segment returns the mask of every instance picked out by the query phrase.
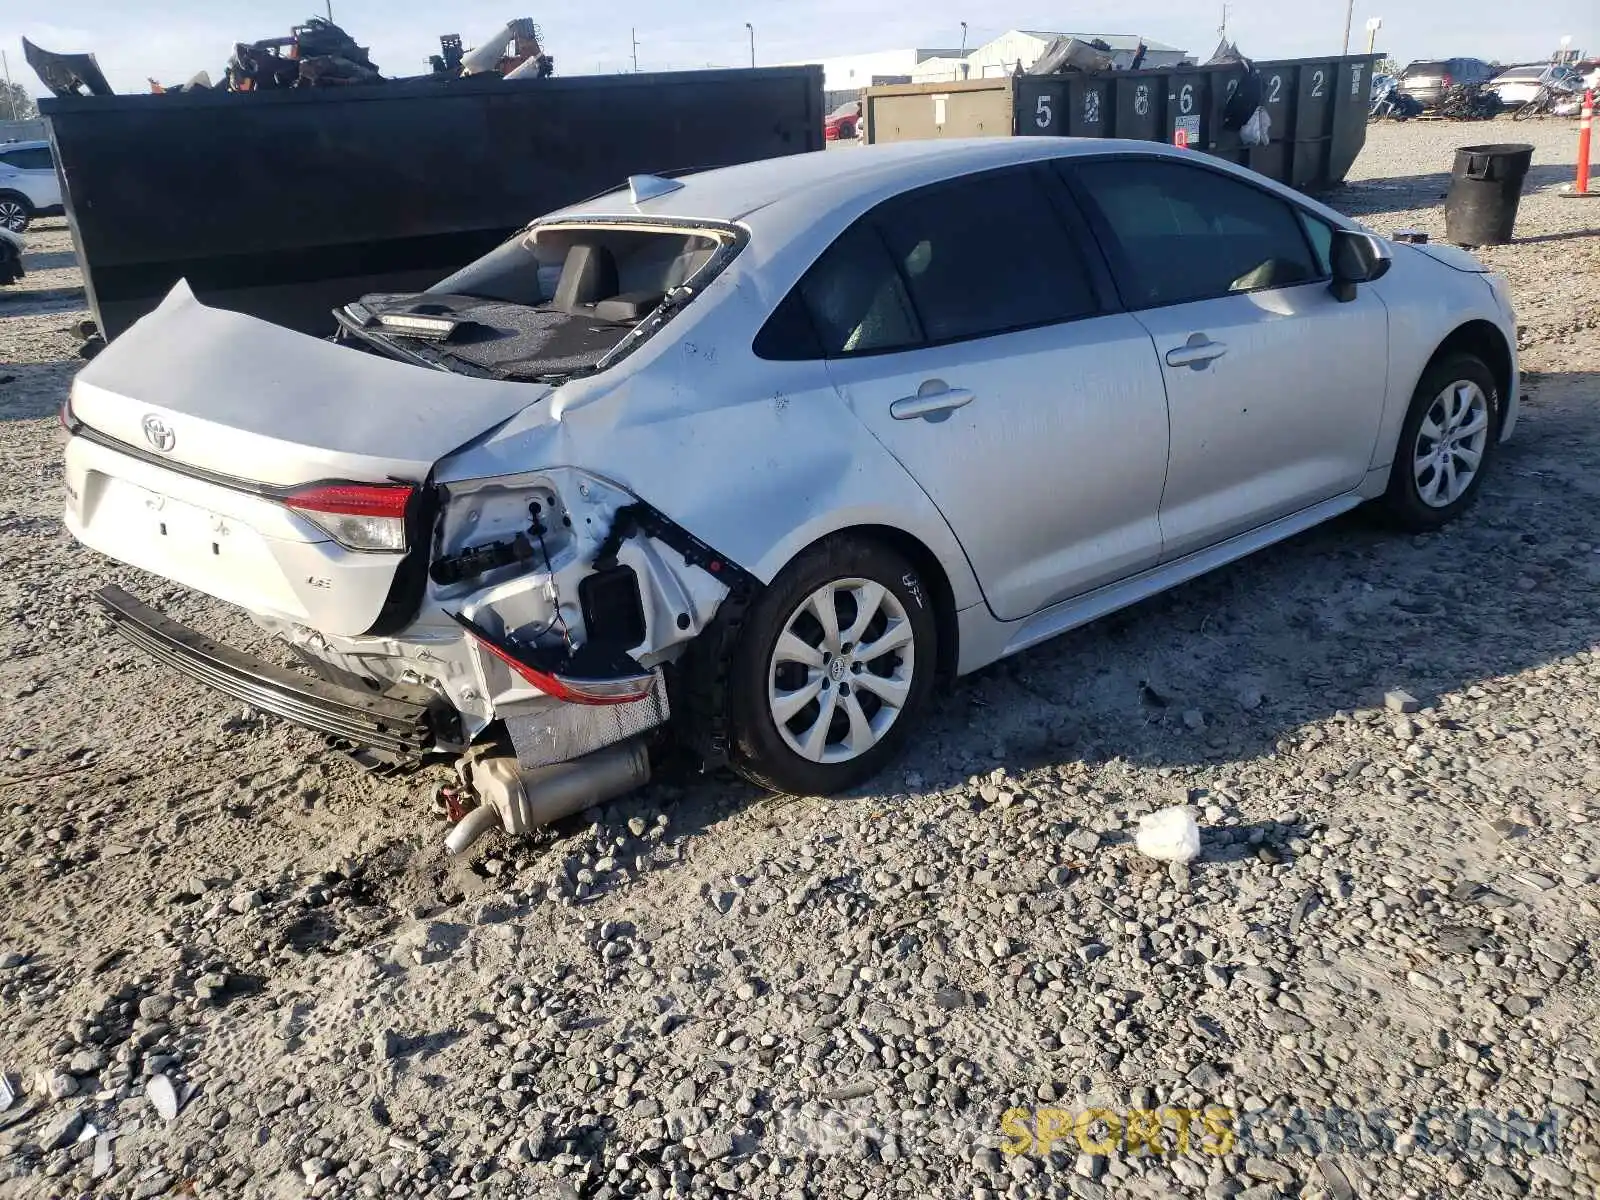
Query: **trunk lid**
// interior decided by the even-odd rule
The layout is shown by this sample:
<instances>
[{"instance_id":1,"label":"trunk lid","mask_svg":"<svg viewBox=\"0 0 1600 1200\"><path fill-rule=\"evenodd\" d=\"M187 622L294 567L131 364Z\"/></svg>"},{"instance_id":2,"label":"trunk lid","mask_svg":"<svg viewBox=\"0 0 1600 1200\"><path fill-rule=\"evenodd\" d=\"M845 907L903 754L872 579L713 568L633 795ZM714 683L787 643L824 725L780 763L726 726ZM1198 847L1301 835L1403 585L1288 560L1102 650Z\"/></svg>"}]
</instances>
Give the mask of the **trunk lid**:
<instances>
[{"instance_id":1,"label":"trunk lid","mask_svg":"<svg viewBox=\"0 0 1600 1200\"><path fill-rule=\"evenodd\" d=\"M66 451L66 527L81 541L113 558L248 609L338 636L390 632L404 625L417 609L429 545L422 500L406 501L405 516L384 515L393 538L375 541L354 533L324 513L369 513L373 495L393 498L399 488L349 485L422 484L438 460L546 396L552 389L541 384L475 379L415 366L312 338L247 316L202 306L182 283L157 308L115 340L78 375L70 397L75 430Z\"/></svg>"},{"instance_id":2,"label":"trunk lid","mask_svg":"<svg viewBox=\"0 0 1600 1200\"><path fill-rule=\"evenodd\" d=\"M385 359L298 333L255 318L202 305L181 281L158 307L115 340L80 372L72 387L72 414L91 429L162 459L221 476L274 486L291 486L325 479L422 481L436 460L547 395L551 389L539 384L468 378Z\"/></svg>"}]
</instances>

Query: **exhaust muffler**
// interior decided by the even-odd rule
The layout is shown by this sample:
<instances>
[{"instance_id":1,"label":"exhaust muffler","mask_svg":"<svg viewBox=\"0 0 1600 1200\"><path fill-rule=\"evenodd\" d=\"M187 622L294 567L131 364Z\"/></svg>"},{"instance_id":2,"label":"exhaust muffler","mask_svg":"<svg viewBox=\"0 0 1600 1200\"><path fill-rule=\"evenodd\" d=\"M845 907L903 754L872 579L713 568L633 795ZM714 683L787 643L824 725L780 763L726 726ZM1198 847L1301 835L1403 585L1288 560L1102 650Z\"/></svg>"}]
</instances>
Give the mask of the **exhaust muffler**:
<instances>
[{"instance_id":1,"label":"exhaust muffler","mask_svg":"<svg viewBox=\"0 0 1600 1200\"><path fill-rule=\"evenodd\" d=\"M636 738L567 762L524 770L512 755L480 760L471 767L471 784L480 804L456 823L444 841L448 854L461 854L495 827L517 836L638 788L650 779L649 757L643 738Z\"/></svg>"}]
</instances>

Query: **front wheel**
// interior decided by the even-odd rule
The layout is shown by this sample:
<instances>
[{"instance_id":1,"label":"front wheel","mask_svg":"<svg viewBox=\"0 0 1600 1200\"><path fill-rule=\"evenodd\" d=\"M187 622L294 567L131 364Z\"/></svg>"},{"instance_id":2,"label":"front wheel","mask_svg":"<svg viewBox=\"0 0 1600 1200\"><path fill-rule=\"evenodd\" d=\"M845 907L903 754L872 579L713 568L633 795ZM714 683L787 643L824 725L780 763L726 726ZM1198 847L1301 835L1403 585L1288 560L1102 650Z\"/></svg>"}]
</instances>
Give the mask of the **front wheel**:
<instances>
[{"instance_id":1,"label":"front wheel","mask_svg":"<svg viewBox=\"0 0 1600 1200\"><path fill-rule=\"evenodd\" d=\"M1451 521L1473 503L1495 451L1501 400L1492 370L1475 354L1451 354L1432 364L1422 375L1403 424L1382 506L1395 524L1414 533L1435 530Z\"/></svg>"},{"instance_id":2,"label":"front wheel","mask_svg":"<svg viewBox=\"0 0 1600 1200\"><path fill-rule=\"evenodd\" d=\"M14 233L20 234L26 231L31 223L33 213L31 205L23 195L11 194L0 194L0 226Z\"/></svg>"},{"instance_id":3,"label":"front wheel","mask_svg":"<svg viewBox=\"0 0 1600 1200\"><path fill-rule=\"evenodd\" d=\"M937 629L929 587L902 555L875 541L843 535L817 545L793 561L756 600L746 618L729 671L730 760L735 769L756 784L784 793L826 795L854 787L878 772L901 752L931 691L937 656Z\"/></svg>"}]
</instances>

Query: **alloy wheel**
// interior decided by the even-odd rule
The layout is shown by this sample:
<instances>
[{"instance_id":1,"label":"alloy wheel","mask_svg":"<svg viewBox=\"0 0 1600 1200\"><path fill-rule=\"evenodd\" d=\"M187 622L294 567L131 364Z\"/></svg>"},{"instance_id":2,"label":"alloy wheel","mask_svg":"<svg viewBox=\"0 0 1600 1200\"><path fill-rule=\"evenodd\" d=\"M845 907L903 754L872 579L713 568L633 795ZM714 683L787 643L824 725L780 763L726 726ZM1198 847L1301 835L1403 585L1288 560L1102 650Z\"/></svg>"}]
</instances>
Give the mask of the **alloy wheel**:
<instances>
[{"instance_id":1,"label":"alloy wheel","mask_svg":"<svg viewBox=\"0 0 1600 1200\"><path fill-rule=\"evenodd\" d=\"M911 620L897 597L882 585L863 577L831 581L812 592L788 617L772 653L768 671L768 704L774 723L789 748L813 762L838 763L856 759L879 743L898 718L910 696L915 667L915 639Z\"/></svg>"},{"instance_id":2,"label":"alloy wheel","mask_svg":"<svg viewBox=\"0 0 1600 1200\"><path fill-rule=\"evenodd\" d=\"M0 200L0 226L17 233L23 232L29 223L28 214L19 202L10 200Z\"/></svg>"},{"instance_id":3,"label":"alloy wheel","mask_svg":"<svg viewBox=\"0 0 1600 1200\"><path fill-rule=\"evenodd\" d=\"M1457 380L1437 395L1425 414L1418 430L1413 459L1414 474L1418 495L1424 504L1434 508L1446 508L1464 495L1479 471L1489 436L1489 401L1483 389L1472 380Z\"/></svg>"}]
</instances>

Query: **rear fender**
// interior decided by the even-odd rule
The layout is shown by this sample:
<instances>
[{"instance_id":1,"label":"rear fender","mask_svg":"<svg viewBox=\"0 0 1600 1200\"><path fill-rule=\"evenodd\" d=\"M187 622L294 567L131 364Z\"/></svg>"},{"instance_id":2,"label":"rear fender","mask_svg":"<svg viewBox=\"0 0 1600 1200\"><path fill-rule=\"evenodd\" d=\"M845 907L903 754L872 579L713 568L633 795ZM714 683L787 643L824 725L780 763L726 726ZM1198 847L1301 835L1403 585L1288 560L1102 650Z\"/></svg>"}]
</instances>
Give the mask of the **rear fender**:
<instances>
[{"instance_id":1,"label":"rear fender","mask_svg":"<svg viewBox=\"0 0 1600 1200\"><path fill-rule=\"evenodd\" d=\"M430 605L439 612L459 614L503 641L526 646L581 646L594 637L615 639L614 631L591 629L583 589L585 580L601 571L632 571L644 637L618 646L646 669L673 660L709 624L740 571L685 535L609 480L571 468L555 469L453 484L446 487L430 580ZM474 645L486 697L495 708L536 698L541 694L492 653Z\"/></svg>"}]
</instances>

